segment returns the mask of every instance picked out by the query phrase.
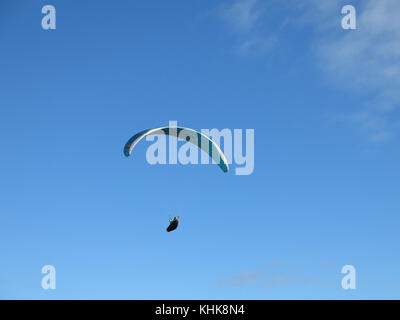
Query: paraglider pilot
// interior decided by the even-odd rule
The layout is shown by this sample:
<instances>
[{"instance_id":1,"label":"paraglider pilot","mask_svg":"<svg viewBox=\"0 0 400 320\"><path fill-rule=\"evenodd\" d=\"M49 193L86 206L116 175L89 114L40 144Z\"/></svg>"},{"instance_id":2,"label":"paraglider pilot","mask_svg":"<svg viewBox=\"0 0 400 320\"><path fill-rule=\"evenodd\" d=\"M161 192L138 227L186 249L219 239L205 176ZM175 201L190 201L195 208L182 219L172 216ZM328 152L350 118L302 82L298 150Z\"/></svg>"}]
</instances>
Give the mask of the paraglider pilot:
<instances>
[{"instance_id":1,"label":"paraglider pilot","mask_svg":"<svg viewBox=\"0 0 400 320\"><path fill-rule=\"evenodd\" d=\"M169 232L174 230L178 227L179 221L179 217L174 217L174 219L169 219L169 223L170 223L167 229L166 228L167 232Z\"/></svg>"}]
</instances>

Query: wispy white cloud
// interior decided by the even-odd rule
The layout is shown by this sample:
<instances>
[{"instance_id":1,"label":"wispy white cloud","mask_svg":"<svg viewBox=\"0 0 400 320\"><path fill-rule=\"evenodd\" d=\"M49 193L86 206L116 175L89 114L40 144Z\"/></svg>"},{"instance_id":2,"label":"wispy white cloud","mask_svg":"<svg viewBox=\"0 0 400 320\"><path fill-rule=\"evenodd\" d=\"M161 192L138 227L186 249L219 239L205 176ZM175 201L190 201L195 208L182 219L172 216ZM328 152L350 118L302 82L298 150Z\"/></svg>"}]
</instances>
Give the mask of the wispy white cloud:
<instances>
[{"instance_id":1,"label":"wispy white cloud","mask_svg":"<svg viewBox=\"0 0 400 320\"><path fill-rule=\"evenodd\" d=\"M274 48L278 41L277 37L273 36L261 37L256 37L242 41L239 48L240 52L244 54L257 55L263 55L267 53Z\"/></svg>"},{"instance_id":2,"label":"wispy white cloud","mask_svg":"<svg viewBox=\"0 0 400 320\"><path fill-rule=\"evenodd\" d=\"M275 35L263 32L263 18L265 17L266 3L259 0L236 0L231 3L221 7L221 17L230 28L236 36L237 42L237 49L238 53L253 56L259 56L267 53L277 44L277 39Z\"/></svg>"},{"instance_id":3,"label":"wispy white cloud","mask_svg":"<svg viewBox=\"0 0 400 320\"><path fill-rule=\"evenodd\" d=\"M224 6L222 9L221 14L225 21L233 27L237 31L243 33L247 33L256 27L257 23L263 14L263 9L259 5L259 0L236 0L230 5Z\"/></svg>"},{"instance_id":4,"label":"wispy white cloud","mask_svg":"<svg viewBox=\"0 0 400 320\"><path fill-rule=\"evenodd\" d=\"M380 142L389 140L392 135L393 120L394 112L400 104L400 18L400 2L396 0L365 0L362 6L357 7L357 30L343 30L315 42L315 52L318 65L338 86L352 93L363 96L366 102L357 111L350 115L347 119L359 124L363 131L367 132L372 142Z\"/></svg>"},{"instance_id":5,"label":"wispy white cloud","mask_svg":"<svg viewBox=\"0 0 400 320\"><path fill-rule=\"evenodd\" d=\"M360 131L368 133L369 137L372 142L386 142L391 138L393 133L390 130L390 125L389 125L385 115L381 115L378 113L366 110L363 110L358 112L347 115L341 119L351 124L356 124Z\"/></svg>"},{"instance_id":6,"label":"wispy white cloud","mask_svg":"<svg viewBox=\"0 0 400 320\"><path fill-rule=\"evenodd\" d=\"M317 286L325 284L327 282L319 275L307 275L302 272L288 271L282 272L278 272L275 270L254 270L247 270L237 275L217 282L218 286L236 286L240 287L253 285L268 289L279 287L294 286Z\"/></svg>"},{"instance_id":7,"label":"wispy white cloud","mask_svg":"<svg viewBox=\"0 0 400 320\"><path fill-rule=\"evenodd\" d=\"M233 286L239 286L251 284L255 284L264 281L264 279L265 275L263 271L253 270L247 270L235 276L219 281L218 284L224 286L228 285Z\"/></svg>"},{"instance_id":8,"label":"wispy white cloud","mask_svg":"<svg viewBox=\"0 0 400 320\"><path fill-rule=\"evenodd\" d=\"M230 20L235 30L240 30L242 35L240 47L242 52L264 54L268 53L277 46L281 28L295 28L296 32L303 30L311 30L315 35L309 44L315 57L316 64L326 77L340 89L363 98L365 102L360 106L354 106L343 119L358 125L362 131L367 132L372 141L379 142L388 140L392 136L395 126L394 116L399 110L400 98L400 0L366 0L354 4L357 11L357 30L342 30L341 25L341 8L345 3L340 0L332 0L328 1L312 0L299 1L289 0L285 2L273 0L268 2L269 6L279 7L282 18L282 23L265 35L259 27L265 21L271 18L273 10L266 10L261 0L236 0L226 10L224 17Z\"/></svg>"},{"instance_id":9,"label":"wispy white cloud","mask_svg":"<svg viewBox=\"0 0 400 320\"><path fill-rule=\"evenodd\" d=\"M336 277L332 275L332 271L338 269L338 265L330 261L324 260L319 263L309 263L304 259L300 259L301 264L290 262L280 259L267 260L260 268L245 270L233 276L218 281L216 285L223 287L240 287L249 286L270 289L281 287L298 287L313 286L317 287L324 286L337 286Z\"/></svg>"}]
</instances>

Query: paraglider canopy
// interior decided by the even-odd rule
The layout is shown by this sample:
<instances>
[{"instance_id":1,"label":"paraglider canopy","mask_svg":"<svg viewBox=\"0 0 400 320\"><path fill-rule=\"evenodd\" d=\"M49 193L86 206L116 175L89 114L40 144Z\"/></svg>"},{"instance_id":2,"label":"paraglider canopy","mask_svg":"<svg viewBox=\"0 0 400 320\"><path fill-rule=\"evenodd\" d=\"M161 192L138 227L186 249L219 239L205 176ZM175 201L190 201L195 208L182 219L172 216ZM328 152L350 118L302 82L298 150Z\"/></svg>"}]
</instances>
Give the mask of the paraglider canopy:
<instances>
[{"instance_id":1,"label":"paraglider canopy","mask_svg":"<svg viewBox=\"0 0 400 320\"><path fill-rule=\"evenodd\" d=\"M195 145L200 148L209 155L220 168L226 173L229 169L228 161L225 156L217 144L208 137L201 133L189 128L179 127L159 127L161 128L156 128L144 130L138 133L131 137L125 145L124 150L124 155L128 157L130 156L134 148L140 140L149 135L158 135L163 134L172 136L179 137L185 136L185 140Z\"/></svg>"}]
</instances>

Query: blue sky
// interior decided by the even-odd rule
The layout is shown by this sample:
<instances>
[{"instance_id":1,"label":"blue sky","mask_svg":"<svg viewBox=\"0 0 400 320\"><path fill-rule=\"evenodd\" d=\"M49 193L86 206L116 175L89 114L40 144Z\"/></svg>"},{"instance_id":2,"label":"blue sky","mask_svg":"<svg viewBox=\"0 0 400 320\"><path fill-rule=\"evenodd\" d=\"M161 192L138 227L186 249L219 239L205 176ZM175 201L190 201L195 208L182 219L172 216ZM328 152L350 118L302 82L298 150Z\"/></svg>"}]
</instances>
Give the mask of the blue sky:
<instances>
[{"instance_id":1,"label":"blue sky","mask_svg":"<svg viewBox=\"0 0 400 320\"><path fill-rule=\"evenodd\" d=\"M400 7L397 1L286 1L241 0L237 1L2 1L0 5L0 130L1 134L0 225L0 298L32 299L334 299L399 298L400 289L398 244L400 171L399 126L400 33L398 18ZM149 165L144 156L150 142L142 141L131 158L125 158L121 150L128 138L139 130L168 125L168 120L177 120L179 125L199 130L203 128L255 129L255 171L249 176L222 173L216 165ZM357 30L342 30L341 25L341 7L351 3L357 8ZM57 9L57 29L44 31L41 27L41 7L48 3ZM342 290L340 269L349 263L357 270L357 290ZM41 268L49 264L56 268L56 290L43 290ZM165 232L169 216L181 215L181 226L171 234Z\"/></svg>"}]
</instances>

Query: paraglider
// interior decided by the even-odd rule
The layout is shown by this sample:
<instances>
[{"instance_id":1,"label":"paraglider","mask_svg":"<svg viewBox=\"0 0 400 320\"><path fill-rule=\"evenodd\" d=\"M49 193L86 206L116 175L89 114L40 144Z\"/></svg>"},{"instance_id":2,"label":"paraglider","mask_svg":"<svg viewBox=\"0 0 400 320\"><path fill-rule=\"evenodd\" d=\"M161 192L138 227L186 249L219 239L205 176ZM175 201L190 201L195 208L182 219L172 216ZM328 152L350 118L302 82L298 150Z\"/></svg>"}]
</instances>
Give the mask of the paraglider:
<instances>
[{"instance_id":1,"label":"paraglider","mask_svg":"<svg viewBox=\"0 0 400 320\"><path fill-rule=\"evenodd\" d=\"M124 155L129 158L135 146L145 137L149 135L159 135L161 134L173 136L180 138L184 137L183 139L191 143L200 148L210 156L223 172L227 172L229 169L228 161L217 144L205 135L192 129L181 127L174 127L171 126L167 127L162 127L144 130L132 136L124 146ZM174 230L178 227L179 221L179 217L174 217L174 219L169 219L169 225L166 230L168 233Z\"/></svg>"},{"instance_id":2,"label":"paraglider","mask_svg":"<svg viewBox=\"0 0 400 320\"><path fill-rule=\"evenodd\" d=\"M174 217L174 219L169 219L169 223L170 223L166 230L168 232L170 232L174 230L178 227L179 221L179 217Z\"/></svg>"}]
</instances>

